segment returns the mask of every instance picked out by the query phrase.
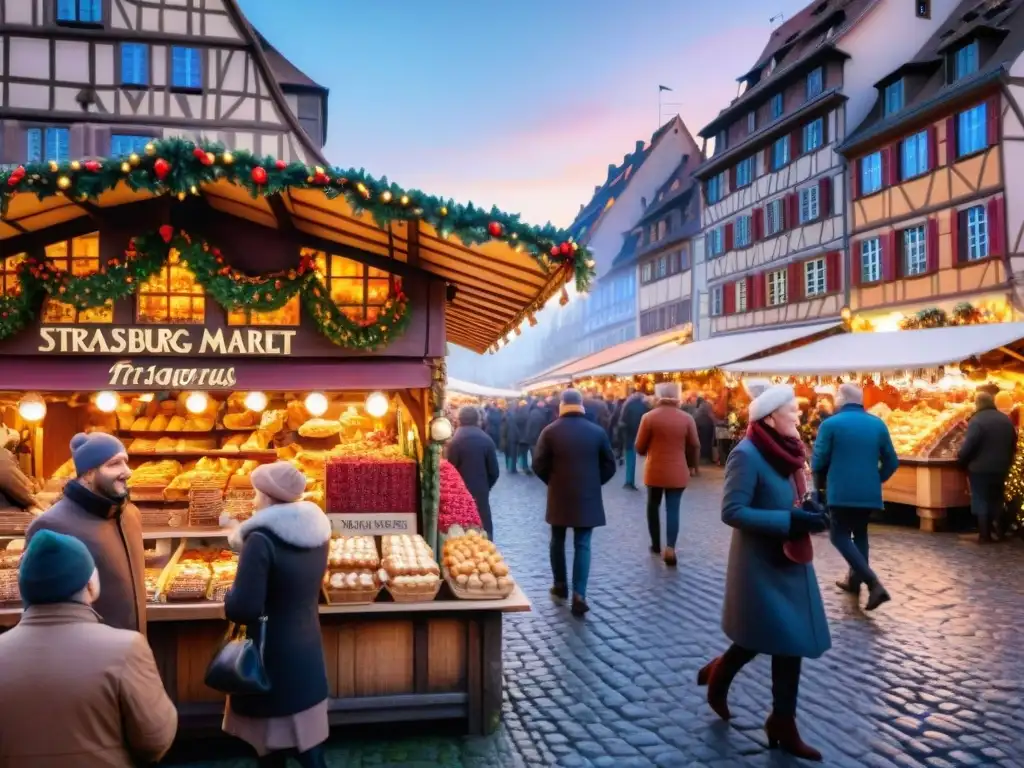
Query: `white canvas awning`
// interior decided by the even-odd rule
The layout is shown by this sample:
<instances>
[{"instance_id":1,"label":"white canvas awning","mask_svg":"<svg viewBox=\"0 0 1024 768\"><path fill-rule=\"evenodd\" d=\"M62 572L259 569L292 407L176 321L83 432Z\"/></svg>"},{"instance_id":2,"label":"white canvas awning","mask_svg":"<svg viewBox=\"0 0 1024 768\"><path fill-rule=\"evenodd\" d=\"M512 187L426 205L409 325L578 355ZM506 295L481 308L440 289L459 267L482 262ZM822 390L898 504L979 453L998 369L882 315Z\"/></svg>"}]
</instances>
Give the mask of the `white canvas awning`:
<instances>
[{"instance_id":1,"label":"white canvas awning","mask_svg":"<svg viewBox=\"0 0 1024 768\"><path fill-rule=\"evenodd\" d=\"M559 377L555 378L546 379L529 384L524 387L525 392L530 393L553 388L567 387L572 381L571 377Z\"/></svg>"},{"instance_id":2,"label":"white canvas awning","mask_svg":"<svg viewBox=\"0 0 1024 768\"><path fill-rule=\"evenodd\" d=\"M920 369L955 363L1024 339L1024 322L963 326L907 331L839 334L773 356L725 365L724 369L735 373L773 375L839 375L851 373L870 373Z\"/></svg>"},{"instance_id":3,"label":"white canvas awning","mask_svg":"<svg viewBox=\"0 0 1024 768\"><path fill-rule=\"evenodd\" d=\"M838 321L797 327L790 327L719 336L704 340L682 344L670 342L612 364L583 372L578 376L626 376L648 373L667 373L710 370L805 338L813 337L837 328Z\"/></svg>"},{"instance_id":4,"label":"white canvas awning","mask_svg":"<svg viewBox=\"0 0 1024 768\"><path fill-rule=\"evenodd\" d=\"M447 390L451 392L475 397L492 398L499 398L503 399L520 397L521 393L516 390L496 388L469 382L462 381L457 379L449 378L447 382Z\"/></svg>"}]
</instances>

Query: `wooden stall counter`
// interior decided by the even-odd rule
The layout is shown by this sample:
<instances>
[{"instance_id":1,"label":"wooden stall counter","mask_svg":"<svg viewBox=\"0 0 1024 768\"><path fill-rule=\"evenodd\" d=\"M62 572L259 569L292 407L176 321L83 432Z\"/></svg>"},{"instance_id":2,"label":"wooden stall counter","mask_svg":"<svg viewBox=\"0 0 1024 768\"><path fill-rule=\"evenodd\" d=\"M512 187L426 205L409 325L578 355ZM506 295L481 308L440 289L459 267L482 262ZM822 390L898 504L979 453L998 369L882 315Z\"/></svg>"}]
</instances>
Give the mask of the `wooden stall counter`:
<instances>
[{"instance_id":1,"label":"wooden stall counter","mask_svg":"<svg viewBox=\"0 0 1024 768\"><path fill-rule=\"evenodd\" d=\"M444 599L419 603L380 602L368 605L320 605L321 621L330 690L329 708L332 725L458 719L465 720L467 733L480 735L492 732L499 725L502 702L502 614L532 610L528 599L518 586L508 598L491 601ZM210 659L222 641L226 628L222 604L153 604L147 610L149 640L168 693L179 709L181 730L195 732L218 731L223 711L223 696L204 685L203 678ZM17 624L21 608L0 609L0 628Z\"/></svg>"},{"instance_id":2,"label":"wooden stall counter","mask_svg":"<svg viewBox=\"0 0 1024 768\"><path fill-rule=\"evenodd\" d=\"M950 508L970 506L970 496L966 474L953 459L929 459L901 458L899 467L896 472L883 487L883 501L916 507L922 531L932 532L942 530Z\"/></svg>"}]
</instances>

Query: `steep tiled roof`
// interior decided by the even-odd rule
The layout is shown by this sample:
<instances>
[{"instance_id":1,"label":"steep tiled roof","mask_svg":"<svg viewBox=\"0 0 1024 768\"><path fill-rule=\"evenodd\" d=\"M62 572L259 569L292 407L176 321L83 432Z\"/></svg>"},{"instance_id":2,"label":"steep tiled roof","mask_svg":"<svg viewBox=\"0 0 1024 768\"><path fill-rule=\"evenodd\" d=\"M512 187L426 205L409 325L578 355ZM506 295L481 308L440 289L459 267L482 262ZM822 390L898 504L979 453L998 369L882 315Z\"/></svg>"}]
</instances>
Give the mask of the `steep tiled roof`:
<instances>
[{"instance_id":1,"label":"steep tiled roof","mask_svg":"<svg viewBox=\"0 0 1024 768\"><path fill-rule=\"evenodd\" d=\"M273 74L278 83L284 86L296 86L327 91L325 87L318 84L300 70L279 52L257 29L256 37L267 58Z\"/></svg>"},{"instance_id":2,"label":"steep tiled roof","mask_svg":"<svg viewBox=\"0 0 1024 768\"><path fill-rule=\"evenodd\" d=\"M901 73L916 73L927 78L916 91L905 90L904 108L888 117L883 115L884 102L879 97L868 116L839 148L849 150L870 140L894 132L950 102L957 100L1003 76L1024 50L1024 0L963 0L914 58L880 81L880 86ZM952 83L947 82L944 61L947 54L974 38L988 38L996 47L980 61L977 72Z\"/></svg>"},{"instance_id":3,"label":"steep tiled roof","mask_svg":"<svg viewBox=\"0 0 1024 768\"><path fill-rule=\"evenodd\" d=\"M613 205L615 201L627 187L634 175L650 155L657 143L680 118L676 116L659 128L652 136L649 142L638 140L633 152L625 155L621 165L613 164L608 165L607 178L603 185L597 186L590 201L582 207L576 218L568 229L576 241L582 242L591 232L605 210Z\"/></svg>"},{"instance_id":4,"label":"steep tiled roof","mask_svg":"<svg viewBox=\"0 0 1024 768\"><path fill-rule=\"evenodd\" d=\"M611 270L613 271L620 267L625 266L635 261L642 235L641 230L636 230L626 234L623 241L623 245L619 252L615 257L612 262Z\"/></svg>"},{"instance_id":5,"label":"steep tiled roof","mask_svg":"<svg viewBox=\"0 0 1024 768\"><path fill-rule=\"evenodd\" d=\"M667 180L657 192L638 223L638 226L647 223L669 211L679 208L685 208L695 184L692 174L693 169L701 163L701 158L684 155L680 163Z\"/></svg>"}]
</instances>

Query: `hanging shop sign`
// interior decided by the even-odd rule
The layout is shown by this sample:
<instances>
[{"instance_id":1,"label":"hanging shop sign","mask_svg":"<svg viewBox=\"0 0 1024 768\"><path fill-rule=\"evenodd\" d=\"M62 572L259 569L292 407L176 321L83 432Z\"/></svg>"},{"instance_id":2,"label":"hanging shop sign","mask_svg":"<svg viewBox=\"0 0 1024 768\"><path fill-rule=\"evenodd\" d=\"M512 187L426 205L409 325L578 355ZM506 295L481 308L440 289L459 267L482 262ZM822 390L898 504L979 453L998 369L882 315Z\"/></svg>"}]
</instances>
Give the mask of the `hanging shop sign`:
<instances>
[{"instance_id":1,"label":"hanging shop sign","mask_svg":"<svg viewBox=\"0 0 1024 768\"><path fill-rule=\"evenodd\" d=\"M39 340L37 351L41 353L136 355L183 355L286 356L292 354L293 341L298 331L277 329L211 329L203 327L100 327L44 326L39 329Z\"/></svg>"},{"instance_id":2,"label":"hanging shop sign","mask_svg":"<svg viewBox=\"0 0 1024 768\"><path fill-rule=\"evenodd\" d=\"M335 532L346 535L375 535L398 534L417 534L417 514L405 513L328 513L328 517Z\"/></svg>"},{"instance_id":3,"label":"hanging shop sign","mask_svg":"<svg viewBox=\"0 0 1024 768\"><path fill-rule=\"evenodd\" d=\"M176 367L156 365L135 365L131 360L115 363L109 370L108 386L116 389L125 388L200 389L204 390L232 388L238 383L234 367Z\"/></svg>"}]
</instances>

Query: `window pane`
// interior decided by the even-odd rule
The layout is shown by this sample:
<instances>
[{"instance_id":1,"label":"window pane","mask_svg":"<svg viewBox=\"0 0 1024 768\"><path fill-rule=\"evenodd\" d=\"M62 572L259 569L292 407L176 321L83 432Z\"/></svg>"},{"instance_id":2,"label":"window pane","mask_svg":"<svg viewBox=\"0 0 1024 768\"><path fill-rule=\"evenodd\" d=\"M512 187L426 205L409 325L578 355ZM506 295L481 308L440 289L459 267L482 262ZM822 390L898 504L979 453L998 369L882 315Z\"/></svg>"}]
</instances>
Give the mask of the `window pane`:
<instances>
[{"instance_id":1,"label":"window pane","mask_svg":"<svg viewBox=\"0 0 1024 768\"><path fill-rule=\"evenodd\" d=\"M36 128L32 128L27 131L27 161L30 163L42 162L42 129Z\"/></svg>"},{"instance_id":2,"label":"window pane","mask_svg":"<svg viewBox=\"0 0 1024 768\"><path fill-rule=\"evenodd\" d=\"M906 275L911 276L921 274L927 270L927 259L925 237L925 228L921 226L904 231L904 252Z\"/></svg>"},{"instance_id":3,"label":"window pane","mask_svg":"<svg viewBox=\"0 0 1024 768\"><path fill-rule=\"evenodd\" d=\"M133 135L115 134L111 136L111 155L117 157L129 155L133 153L140 154L144 152L147 144L153 140L151 137Z\"/></svg>"},{"instance_id":4,"label":"window pane","mask_svg":"<svg viewBox=\"0 0 1024 768\"><path fill-rule=\"evenodd\" d=\"M876 192L881 189L882 185L881 168L881 154L877 152L862 159L861 164L861 190L863 194L870 194Z\"/></svg>"},{"instance_id":5,"label":"window pane","mask_svg":"<svg viewBox=\"0 0 1024 768\"><path fill-rule=\"evenodd\" d=\"M340 305L350 305L357 304L361 305L364 301L363 281L361 278L355 279L344 278L340 279L332 279L330 293L332 301Z\"/></svg>"},{"instance_id":6,"label":"window pane","mask_svg":"<svg viewBox=\"0 0 1024 768\"><path fill-rule=\"evenodd\" d=\"M69 149L69 136L70 132L68 128L51 127L45 129L45 147L44 145L45 156L43 160L50 161L63 162L68 160L70 156Z\"/></svg>"},{"instance_id":7,"label":"window pane","mask_svg":"<svg viewBox=\"0 0 1024 768\"><path fill-rule=\"evenodd\" d=\"M144 44L134 43L121 43L121 83L128 85L146 85L149 79L148 46Z\"/></svg>"},{"instance_id":8,"label":"window pane","mask_svg":"<svg viewBox=\"0 0 1024 768\"><path fill-rule=\"evenodd\" d=\"M958 158L979 151L987 147L986 105L984 103L964 112L959 114L957 130Z\"/></svg>"},{"instance_id":9,"label":"window pane","mask_svg":"<svg viewBox=\"0 0 1024 768\"><path fill-rule=\"evenodd\" d=\"M987 229L987 214L984 206L976 206L967 211L967 232L968 260L977 260L987 257L989 253L989 241Z\"/></svg>"},{"instance_id":10,"label":"window pane","mask_svg":"<svg viewBox=\"0 0 1024 768\"><path fill-rule=\"evenodd\" d=\"M181 88L200 88L202 83L201 70L201 57L198 49L181 47L172 47L172 85Z\"/></svg>"}]
</instances>

